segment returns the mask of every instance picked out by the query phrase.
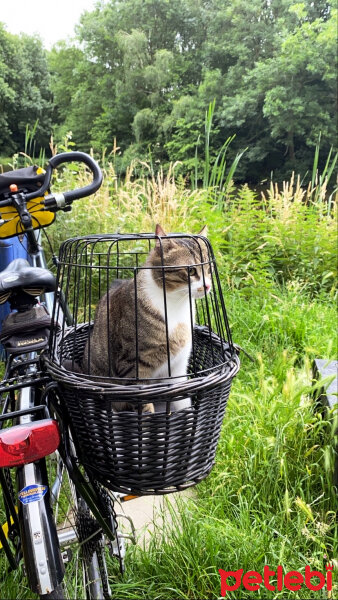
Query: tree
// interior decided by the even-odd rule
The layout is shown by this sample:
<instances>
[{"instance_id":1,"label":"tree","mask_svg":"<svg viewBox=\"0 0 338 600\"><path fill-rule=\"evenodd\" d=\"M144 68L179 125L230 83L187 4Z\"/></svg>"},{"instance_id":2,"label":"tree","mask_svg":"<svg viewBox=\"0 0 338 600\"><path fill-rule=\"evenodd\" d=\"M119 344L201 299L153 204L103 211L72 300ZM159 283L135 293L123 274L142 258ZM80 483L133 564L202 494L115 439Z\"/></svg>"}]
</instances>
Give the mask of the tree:
<instances>
[{"instance_id":1,"label":"tree","mask_svg":"<svg viewBox=\"0 0 338 600\"><path fill-rule=\"evenodd\" d=\"M81 85L83 75L80 66L85 60L84 53L80 48L70 45L63 41L59 41L48 54L48 64L51 80L51 85L53 90L54 110L53 118L55 124L66 124L69 116L72 99L74 92Z\"/></svg>"},{"instance_id":2,"label":"tree","mask_svg":"<svg viewBox=\"0 0 338 600\"><path fill-rule=\"evenodd\" d=\"M52 129L51 115L52 111L52 98L50 88L50 81L45 51L39 38L25 35L15 36L6 32L4 28L0 23L0 62L3 66L0 81L1 123L1 153L9 153L24 148L26 125L33 127L37 122L35 137L37 149L47 146Z\"/></svg>"},{"instance_id":3,"label":"tree","mask_svg":"<svg viewBox=\"0 0 338 600\"><path fill-rule=\"evenodd\" d=\"M57 138L72 130L73 140L81 150L112 150L115 138L125 157L152 155L153 159L164 163L180 159L184 173L194 169L197 140L203 146L205 112L211 101L216 103L210 147L210 160L216 157L225 140L236 135L228 150L229 161L240 151L248 148L235 174L243 181L255 183L269 176L272 170L281 178L289 175L292 169L311 170L314 144L322 133L322 157L335 140L334 124L337 107L335 84L336 54L336 12L326 0L251 0L143 0L107 0L98 4L93 11L84 13L77 28L76 44L57 44L49 55L49 68L54 101L53 117ZM0 31L0 64L5 65L0 79L1 135L7 137L9 131L16 148L21 143L15 128L16 121L22 127L27 114L33 123L39 117L39 137L50 129L51 111L50 84L43 51L37 39L26 41Z\"/></svg>"},{"instance_id":4,"label":"tree","mask_svg":"<svg viewBox=\"0 0 338 600\"><path fill-rule=\"evenodd\" d=\"M307 19L308 15L304 3L290 7L299 17L299 23L292 32L287 34L280 47L280 53L264 63L259 63L253 74L256 78L261 89L265 91L263 114L268 120L272 138L285 145L287 157L291 163L297 159L297 149L304 151L304 145L312 152L320 132L326 141L326 146L334 142L336 133L334 118L336 103L336 85L337 59L335 47L337 10L325 21L319 17L312 22Z\"/></svg>"},{"instance_id":5,"label":"tree","mask_svg":"<svg viewBox=\"0 0 338 600\"><path fill-rule=\"evenodd\" d=\"M0 152L3 154L12 152L15 150L15 146L11 139L11 131L9 125L10 114L14 107L15 97L15 93L10 84L11 73L13 66L11 63L15 50L15 46L10 42L12 41L6 32L2 24L0 22Z\"/></svg>"},{"instance_id":6,"label":"tree","mask_svg":"<svg viewBox=\"0 0 338 600\"><path fill-rule=\"evenodd\" d=\"M152 121L156 118L158 137L155 141L153 128L149 129L149 137L146 141L142 133L142 140L146 145L153 142L163 144L163 132L159 125L171 109L173 100L179 96L185 85L195 85L200 79L201 67L197 57L202 44L200 21L201 3L188 0L126 0L122 3L116 0L112 0L106 4L98 6L95 11L83 14L78 31L79 38L86 48L87 71L90 62L94 62L100 72L99 79L101 106L96 117L89 127L87 137L97 147L112 146L115 136L119 141L119 145L124 149L135 142L135 134L139 135L142 116L152 114Z\"/></svg>"}]
</instances>

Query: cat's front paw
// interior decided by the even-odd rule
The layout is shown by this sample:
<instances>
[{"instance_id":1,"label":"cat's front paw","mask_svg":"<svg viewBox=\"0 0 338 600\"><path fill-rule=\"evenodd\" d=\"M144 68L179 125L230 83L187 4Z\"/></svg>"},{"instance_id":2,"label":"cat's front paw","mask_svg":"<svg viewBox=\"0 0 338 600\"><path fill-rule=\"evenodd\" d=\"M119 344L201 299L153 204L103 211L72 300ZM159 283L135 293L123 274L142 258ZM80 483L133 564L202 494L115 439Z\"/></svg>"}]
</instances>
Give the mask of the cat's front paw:
<instances>
[{"instance_id":1,"label":"cat's front paw","mask_svg":"<svg viewBox=\"0 0 338 600\"><path fill-rule=\"evenodd\" d=\"M143 413L155 413L154 406L152 403L148 403L150 404L143 405L142 410Z\"/></svg>"}]
</instances>

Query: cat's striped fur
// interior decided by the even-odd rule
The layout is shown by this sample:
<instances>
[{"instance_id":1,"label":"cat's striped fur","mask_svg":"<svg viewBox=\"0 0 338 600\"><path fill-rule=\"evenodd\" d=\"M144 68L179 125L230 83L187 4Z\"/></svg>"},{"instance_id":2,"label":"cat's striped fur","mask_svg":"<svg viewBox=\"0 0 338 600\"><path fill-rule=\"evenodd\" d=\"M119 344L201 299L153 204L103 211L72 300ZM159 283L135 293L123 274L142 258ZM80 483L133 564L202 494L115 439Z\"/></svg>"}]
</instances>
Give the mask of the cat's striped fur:
<instances>
[{"instance_id":1,"label":"cat's striped fur","mask_svg":"<svg viewBox=\"0 0 338 600\"><path fill-rule=\"evenodd\" d=\"M186 379L187 367L192 345L192 330L195 313L195 298L202 298L211 288L211 279L207 244L200 238L169 238L158 224L155 232L158 237L155 247L150 253L143 268L140 268L136 277L137 315L135 315L135 280L116 280L110 290L101 299L97 307L91 339L86 345L82 366L83 371L99 377L126 378L126 384L136 378L141 381L152 379L174 377L176 382ZM126 403L114 403L113 408L117 410L125 410L131 407ZM143 410L153 412L153 404L147 404ZM200 233L206 235L206 227ZM169 361L167 350L169 346ZM202 267L201 262L207 263Z\"/></svg>"}]
</instances>

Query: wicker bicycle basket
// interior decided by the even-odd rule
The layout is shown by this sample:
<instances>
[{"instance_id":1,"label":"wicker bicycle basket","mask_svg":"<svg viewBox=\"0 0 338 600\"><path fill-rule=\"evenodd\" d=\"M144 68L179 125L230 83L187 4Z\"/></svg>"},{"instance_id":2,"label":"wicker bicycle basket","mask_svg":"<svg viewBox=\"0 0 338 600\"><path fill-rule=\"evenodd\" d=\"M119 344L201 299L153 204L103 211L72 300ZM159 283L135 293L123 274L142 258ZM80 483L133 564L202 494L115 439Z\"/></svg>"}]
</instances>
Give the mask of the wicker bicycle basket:
<instances>
[{"instance_id":1,"label":"wicker bicycle basket","mask_svg":"<svg viewBox=\"0 0 338 600\"><path fill-rule=\"evenodd\" d=\"M173 234L164 237L152 234L125 235L124 234L88 236L69 240L62 244L59 255L58 282L59 295L67 309L62 312L58 303L54 308L53 322L60 324L52 330L49 353L45 357L46 368L58 386L58 394L70 419L80 461L90 475L112 490L138 494L163 494L187 488L207 477L214 463L219 435L232 381L239 368L239 359L232 342L217 269L211 246L205 237ZM172 342L172 319L180 319L170 305L178 282L182 289L182 303L190 307L188 342L189 352L184 372L178 372ZM120 352L128 342L134 366L122 376L113 360L106 357L114 356L117 334L125 325L127 341L120 341ZM145 277L150 277L156 294L163 294L163 310L153 311L152 316L142 315L142 297L144 286ZM156 351L151 360L156 360L163 365L150 376L145 377L142 355L143 333L147 332L147 348L155 346ZM166 245L190 256L188 262L171 264L166 260ZM99 373L91 366L94 349L110 370ZM122 309L116 290L124 287L130 291L130 307L125 295ZM184 325L177 323L176 334L184 330ZM142 330L142 319L151 321ZM100 321L101 330L95 341ZM134 330L135 339L128 341ZM157 263L150 260L157 254ZM151 332L152 322L156 332Z\"/></svg>"}]
</instances>

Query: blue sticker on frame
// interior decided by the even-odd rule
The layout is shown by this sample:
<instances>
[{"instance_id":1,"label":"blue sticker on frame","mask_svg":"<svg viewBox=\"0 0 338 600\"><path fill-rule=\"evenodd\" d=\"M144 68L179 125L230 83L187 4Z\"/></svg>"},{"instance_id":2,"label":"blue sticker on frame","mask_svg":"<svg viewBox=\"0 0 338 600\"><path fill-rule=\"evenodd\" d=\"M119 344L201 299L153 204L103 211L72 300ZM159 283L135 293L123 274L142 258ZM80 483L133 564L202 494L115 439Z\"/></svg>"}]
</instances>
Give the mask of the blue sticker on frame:
<instances>
[{"instance_id":1,"label":"blue sticker on frame","mask_svg":"<svg viewBox=\"0 0 338 600\"><path fill-rule=\"evenodd\" d=\"M49 486L34 484L25 487L19 492L18 496L21 503L25 505L34 502L40 501L44 496L47 492Z\"/></svg>"}]
</instances>

